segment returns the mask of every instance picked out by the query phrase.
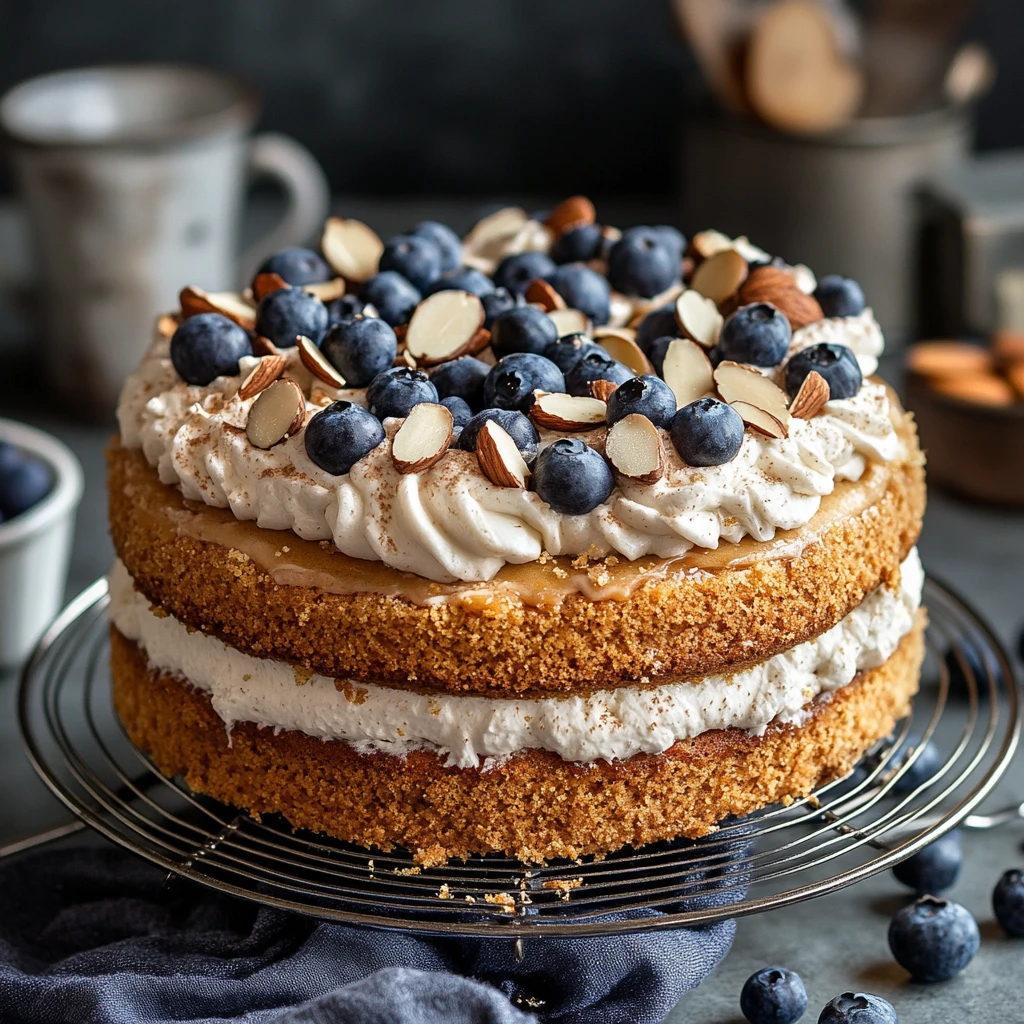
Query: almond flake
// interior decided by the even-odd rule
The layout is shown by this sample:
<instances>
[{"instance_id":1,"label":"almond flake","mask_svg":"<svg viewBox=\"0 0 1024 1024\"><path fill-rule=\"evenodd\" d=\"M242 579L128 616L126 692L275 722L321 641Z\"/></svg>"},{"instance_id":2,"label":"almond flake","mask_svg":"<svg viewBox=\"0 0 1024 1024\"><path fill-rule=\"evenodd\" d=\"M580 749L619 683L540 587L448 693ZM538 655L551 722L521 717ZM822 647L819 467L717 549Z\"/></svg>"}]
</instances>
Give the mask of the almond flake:
<instances>
[{"instance_id":1,"label":"almond flake","mask_svg":"<svg viewBox=\"0 0 1024 1024\"><path fill-rule=\"evenodd\" d=\"M558 236L571 228L592 224L596 221L596 213L593 203L585 196L577 195L562 201L551 210L545 222Z\"/></svg>"},{"instance_id":2,"label":"almond flake","mask_svg":"<svg viewBox=\"0 0 1024 1024\"><path fill-rule=\"evenodd\" d=\"M554 310L563 310L567 308L565 301L550 283L539 278L531 282L526 291L525 296L528 303L537 305L546 312Z\"/></svg>"},{"instance_id":3,"label":"almond flake","mask_svg":"<svg viewBox=\"0 0 1024 1024\"><path fill-rule=\"evenodd\" d=\"M421 472L431 467L443 457L450 445L453 431L453 418L450 411L443 405L432 403L420 403L414 406L397 431L392 441L392 462L401 474Z\"/></svg>"},{"instance_id":4,"label":"almond flake","mask_svg":"<svg viewBox=\"0 0 1024 1024\"><path fill-rule=\"evenodd\" d=\"M490 481L498 486L524 488L530 475L530 471L512 437L494 421L487 420L477 436L476 451L480 468Z\"/></svg>"},{"instance_id":5,"label":"almond flake","mask_svg":"<svg viewBox=\"0 0 1024 1024\"><path fill-rule=\"evenodd\" d=\"M812 369L804 379L789 408L790 414L794 417L807 420L814 418L822 410L830 398L830 386L821 374Z\"/></svg>"},{"instance_id":6,"label":"almond flake","mask_svg":"<svg viewBox=\"0 0 1024 1024\"><path fill-rule=\"evenodd\" d=\"M570 308L549 310L547 315L555 324L559 337L571 334L581 333L589 336L593 326L589 317L579 310Z\"/></svg>"},{"instance_id":7,"label":"almond flake","mask_svg":"<svg viewBox=\"0 0 1024 1024\"><path fill-rule=\"evenodd\" d=\"M748 266L745 260L732 248L721 251L701 262L694 271L690 284L691 289L720 305L733 297L747 278Z\"/></svg>"},{"instance_id":8,"label":"almond flake","mask_svg":"<svg viewBox=\"0 0 1024 1024\"><path fill-rule=\"evenodd\" d=\"M655 370L649 359L639 347L634 340L615 335L605 334L597 342L612 358L626 366L637 375L650 375L655 374Z\"/></svg>"},{"instance_id":9,"label":"almond flake","mask_svg":"<svg viewBox=\"0 0 1024 1024\"><path fill-rule=\"evenodd\" d=\"M164 339L168 339L172 337L180 324L180 318L174 315L169 314L165 314L158 317L156 328L158 335Z\"/></svg>"},{"instance_id":10,"label":"almond flake","mask_svg":"<svg viewBox=\"0 0 1024 1024\"><path fill-rule=\"evenodd\" d=\"M535 400L529 411L529 417L537 425L548 429L569 432L591 429L605 422L607 408L605 403L595 398L570 396L569 394L534 391Z\"/></svg>"},{"instance_id":11,"label":"almond flake","mask_svg":"<svg viewBox=\"0 0 1024 1024\"><path fill-rule=\"evenodd\" d=\"M654 483L664 475L665 453L661 436L656 426L645 416L633 413L614 423L609 429L606 440L605 453L616 470L623 476L644 483Z\"/></svg>"},{"instance_id":12,"label":"almond flake","mask_svg":"<svg viewBox=\"0 0 1024 1024\"><path fill-rule=\"evenodd\" d=\"M743 401L737 401L729 404L741 417L745 425L768 437L777 438L784 438L788 436L787 428L777 419L769 413L755 406Z\"/></svg>"},{"instance_id":13,"label":"almond flake","mask_svg":"<svg viewBox=\"0 0 1024 1024\"><path fill-rule=\"evenodd\" d=\"M590 383L589 388L592 397L606 403L613 392L617 389L618 385L611 381L603 380L597 380Z\"/></svg>"},{"instance_id":14,"label":"almond flake","mask_svg":"<svg viewBox=\"0 0 1024 1024\"><path fill-rule=\"evenodd\" d=\"M670 342L663 362L663 377L676 396L677 407L681 408L699 399L714 389L713 367L704 349L692 339L677 338Z\"/></svg>"},{"instance_id":15,"label":"almond flake","mask_svg":"<svg viewBox=\"0 0 1024 1024\"><path fill-rule=\"evenodd\" d=\"M253 281L252 288L252 294L256 302L260 302L266 296L276 291L290 287L288 283L277 273L264 272L257 275Z\"/></svg>"},{"instance_id":16,"label":"almond flake","mask_svg":"<svg viewBox=\"0 0 1024 1024\"><path fill-rule=\"evenodd\" d=\"M250 409L245 431L249 441L255 448L268 449L298 432L304 423L306 409L304 394L298 384L290 378L283 378L274 382L259 394Z\"/></svg>"},{"instance_id":17,"label":"almond flake","mask_svg":"<svg viewBox=\"0 0 1024 1024\"><path fill-rule=\"evenodd\" d=\"M486 314L481 300L475 294L458 290L445 290L433 294L425 299L416 307L405 335L406 350L419 365L432 365L450 360L477 350L489 342L489 333L483 341L481 333Z\"/></svg>"},{"instance_id":18,"label":"almond flake","mask_svg":"<svg viewBox=\"0 0 1024 1024\"><path fill-rule=\"evenodd\" d=\"M606 337L613 337L635 342L636 338L636 330L625 325L610 325L595 326L591 336L595 342L599 342Z\"/></svg>"},{"instance_id":19,"label":"almond flake","mask_svg":"<svg viewBox=\"0 0 1024 1024\"><path fill-rule=\"evenodd\" d=\"M750 404L774 417L788 431L790 416L786 394L774 382L751 367L729 360L721 362L714 372L714 380L723 399L731 405L737 402L742 402Z\"/></svg>"},{"instance_id":20,"label":"almond flake","mask_svg":"<svg viewBox=\"0 0 1024 1024\"><path fill-rule=\"evenodd\" d=\"M273 342L262 336L253 334L252 343L253 354L258 356L277 355L281 353Z\"/></svg>"},{"instance_id":21,"label":"almond flake","mask_svg":"<svg viewBox=\"0 0 1024 1024\"><path fill-rule=\"evenodd\" d=\"M704 230L692 236L688 249L689 254L698 260L705 260L722 251L733 248L733 240L728 236L716 230Z\"/></svg>"},{"instance_id":22,"label":"almond flake","mask_svg":"<svg viewBox=\"0 0 1024 1024\"><path fill-rule=\"evenodd\" d=\"M285 368L286 360L284 356L279 354L262 357L254 368L242 383L237 394L240 399L246 400L255 396L265 389L278 378Z\"/></svg>"},{"instance_id":23,"label":"almond flake","mask_svg":"<svg viewBox=\"0 0 1024 1024\"><path fill-rule=\"evenodd\" d=\"M463 240L463 260L466 265L474 267L488 274L493 272L498 262L504 254L506 246L527 224L529 220L526 211L518 207L507 207L485 217L477 222Z\"/></svg>"},{"instance_id":24,"label":"almond flake","mask_svg":"<svg viewBox=\"0 0 1024 1024\"><path fill-rule=\"evenodd\" d=\"M690 338L706 348L712 348L717 342L723 325L724 319L715 302L695 290L691 289L682 293L676 301L675 308L676 321L684 336Z\"/></svg>"},{"instance_id":25,"label":"almond flake","mask_svg":"<svg viewBox=\"0 0 1024 1024\"><path fill-rule=\"evenodd\" d=\"M312 375L320 381L334 388L339 389L345 387L345 380L335 367L328 361L319 348L309 337L299 335L297 339L297 347L301 363Z\"/></svg>"},{"instance_id":26,"label":"almond flake","mask_svg":"<svg viewBox=\"0 0 1024 1024\"><path fill-rule=\"evenodd\" d=\"M301 286L303 291L316 297L325 303L331 302L345 295L346 291L345 278L337 277L327 281L312 283Z\"/></svg>"},{"instance_id":27,"label":"almond flake","mask_svg":"<svg viewBox=\"0 0 1024 1024\"><path fill-rule=\"evenodd\" d=\"M188 286L179 293L182 314L184 318L203 313L218 313L230 319L249 332L255 330L256 320L256 309L239 294L232 292L219 292L209 293L199 288Z\"/></svg>"},{"instance_id":28,"label":"almond flake","mask_svg":"<svg viewBox=\"0 0 1024 1024\"><path fill-rule=\"evenodd\" d=\"M331 217L326 221L321 240L321 249L324 257L335 273L350 281L361 283L367 280L377 272L379 261L385 245L373 230L359 220Z\"/></svg>"}]
</instances>

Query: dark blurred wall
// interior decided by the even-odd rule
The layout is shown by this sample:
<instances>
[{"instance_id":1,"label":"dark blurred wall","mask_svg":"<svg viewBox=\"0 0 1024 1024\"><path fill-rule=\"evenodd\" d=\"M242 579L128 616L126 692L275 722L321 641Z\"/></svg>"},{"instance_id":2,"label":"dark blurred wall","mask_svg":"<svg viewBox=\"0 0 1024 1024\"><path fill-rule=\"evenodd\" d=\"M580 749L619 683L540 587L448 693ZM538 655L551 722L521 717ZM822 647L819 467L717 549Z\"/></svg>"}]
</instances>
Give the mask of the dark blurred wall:
<instances>
[{"instance_id":1,"label":"dark blurred wall","mask_svg":"<svg viewBox=\"0 0 1024 1024\"><path fill-rule=\"evenodd\" d=\"M667 0L304 0L0 0L0 88L46 70L105 61L170 60L197 62L231 70L259 84L267 99L263 126L291 133L311 147L328 169L335 189L366 193L628 192L639 196L670 193L676 178L678 124L699 85L694 65L676 32ZM1000 82L980 113L980 142L986 146L1024 145L1024 5L1021 0L983 0L970 34L986 42L999 60Z\"/></svg>"}]
</instances>

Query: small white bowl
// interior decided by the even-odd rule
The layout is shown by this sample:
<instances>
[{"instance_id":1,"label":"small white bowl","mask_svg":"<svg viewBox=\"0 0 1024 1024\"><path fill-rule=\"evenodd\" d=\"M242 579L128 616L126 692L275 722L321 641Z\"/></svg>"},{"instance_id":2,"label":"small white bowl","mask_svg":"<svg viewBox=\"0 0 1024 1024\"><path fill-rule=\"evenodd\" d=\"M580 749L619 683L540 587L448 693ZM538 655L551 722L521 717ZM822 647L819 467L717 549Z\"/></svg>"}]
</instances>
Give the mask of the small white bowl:
<instances>
[{"instance_id":1,"label":"small white bowl","mask_svg":"<svg viewBox=\"0 0 1024 1024\"><path fill-rule=\"evenodd\" d=\"M0 666L12 666L22 662L62 605L72 539L75 513L83 491L83 474L77 458L64 444L46 433L15 421L0 418L0 439L37 456L49 465L55 482L49 494L35 506L18 516L0 524Z\"/></svg>"}]
</instances>

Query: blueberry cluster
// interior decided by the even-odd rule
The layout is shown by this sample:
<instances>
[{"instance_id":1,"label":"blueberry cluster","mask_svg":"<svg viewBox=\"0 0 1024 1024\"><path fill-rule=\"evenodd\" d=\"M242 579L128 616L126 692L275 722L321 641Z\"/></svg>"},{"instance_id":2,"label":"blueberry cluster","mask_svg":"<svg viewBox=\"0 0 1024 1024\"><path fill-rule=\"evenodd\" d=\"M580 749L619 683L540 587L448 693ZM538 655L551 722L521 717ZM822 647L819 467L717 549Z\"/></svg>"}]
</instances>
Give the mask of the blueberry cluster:
<instances>
[{"instance_id":1,"label":"blueberry cluster","mask_svg":"<svg viewBox=\"0 0 1024 1024\"><path fill-rule=\"evenodd\" d=\"M45 498L52 488L54 483L51 469L42 459L6 441L0 441L0 524L26 512Z\"/></svg>"}]
</instances>

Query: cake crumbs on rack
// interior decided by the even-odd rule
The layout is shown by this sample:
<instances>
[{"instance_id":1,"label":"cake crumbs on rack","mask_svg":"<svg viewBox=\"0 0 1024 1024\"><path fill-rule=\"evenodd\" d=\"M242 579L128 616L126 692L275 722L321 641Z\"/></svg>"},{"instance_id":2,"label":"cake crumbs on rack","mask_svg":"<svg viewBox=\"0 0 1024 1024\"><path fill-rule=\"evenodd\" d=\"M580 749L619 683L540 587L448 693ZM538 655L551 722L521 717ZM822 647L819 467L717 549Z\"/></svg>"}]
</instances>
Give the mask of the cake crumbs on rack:
<instances>
[{"instance_id":1,"label":"cake crumbs on rack","mask_svg":"<svg viewBox=\"0 0 1024 1024\"><path fill-rule=\"evenodd\" d=\"M560 900L564 901L568 901L570 897L571 891L582 886L584 881L582 877L565 879L554 879L543 882L543 888L556 891Z\"/></svg>"}]
</instances>

